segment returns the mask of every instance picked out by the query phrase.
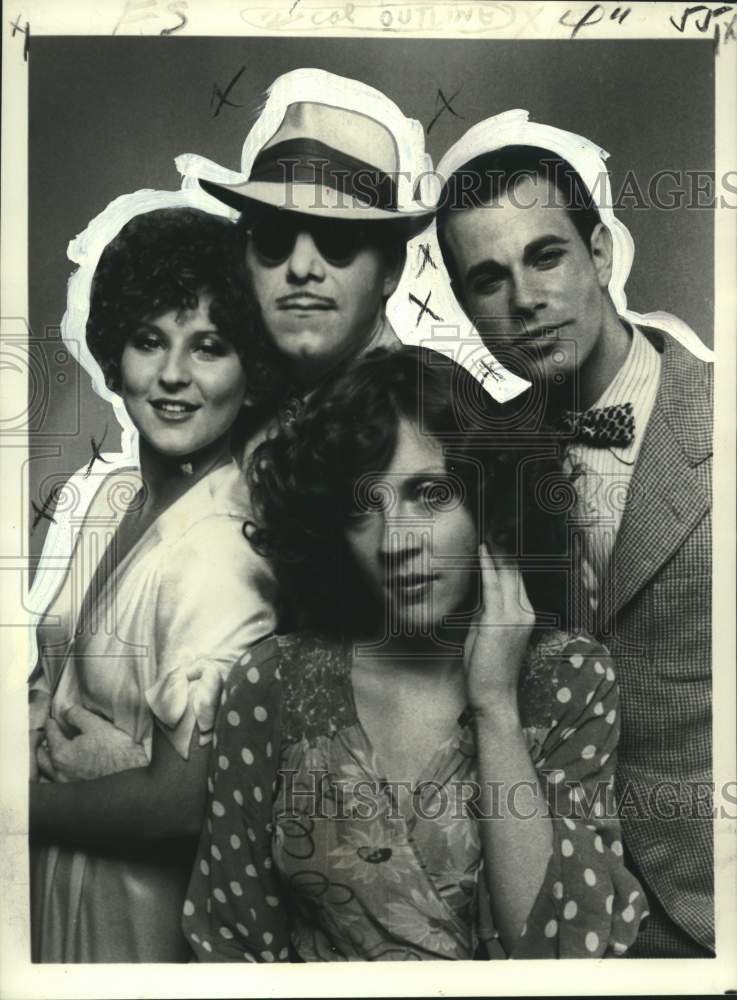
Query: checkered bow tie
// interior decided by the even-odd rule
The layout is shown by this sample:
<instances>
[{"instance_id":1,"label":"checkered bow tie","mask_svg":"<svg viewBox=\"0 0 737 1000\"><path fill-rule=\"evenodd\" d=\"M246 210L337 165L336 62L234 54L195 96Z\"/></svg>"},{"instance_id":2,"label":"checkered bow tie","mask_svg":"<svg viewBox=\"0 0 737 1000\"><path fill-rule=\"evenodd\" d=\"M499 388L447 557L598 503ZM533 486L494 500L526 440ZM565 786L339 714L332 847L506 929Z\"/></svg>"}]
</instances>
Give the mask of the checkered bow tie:
<instances>
[{"instance_id":1,"label":"checkered bow tie","mask_svg":"<svg viewBox=\"0 0 737 1000\"><path fill-rule=\"evenodd\" d=\"M593 447L626 446L632 443L634 438L635 424L632 403L628 403L612 405L601 408L592 408L581 412L565 411L562 418L562 428L565 433L570 435L573 440L578 440Z\"/></svg>"}]
</instances>

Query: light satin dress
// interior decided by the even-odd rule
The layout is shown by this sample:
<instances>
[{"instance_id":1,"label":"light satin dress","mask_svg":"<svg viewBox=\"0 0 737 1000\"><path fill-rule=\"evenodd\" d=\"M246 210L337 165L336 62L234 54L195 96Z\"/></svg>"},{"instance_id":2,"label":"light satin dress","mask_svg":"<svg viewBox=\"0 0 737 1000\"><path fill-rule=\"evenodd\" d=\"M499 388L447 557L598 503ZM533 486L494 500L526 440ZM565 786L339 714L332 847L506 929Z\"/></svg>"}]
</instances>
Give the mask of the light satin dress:
<instances>
[{"instance_id":1,"label":"light satin dress","mask_svg":"<svg viewBox=\"0 0 737 1000\"><path fill-rule=\"evenodd\" d=\"M141 480L135 469L120 469L104 477L86 512L75 541L69 566L38 630L39 662L31 681L31 728L40 728L49 714L65 727L64 712L76 703L106 718L141 744L150 760L155 724L186 760L195 726L203 743L211 737L222 679L250 646L274 630L274 580L265 562L253 551L241 532L248 515L245 484L235 462L208 474L159 517L92 597L90 584L110 545L127 500L133 503ZM35 851L31 861L33 959L44 962L186 961L190 954L180 930L181 911L192 854L171 844L141 841L135 857L52 846Z\"/></svg>"}]
</instances>

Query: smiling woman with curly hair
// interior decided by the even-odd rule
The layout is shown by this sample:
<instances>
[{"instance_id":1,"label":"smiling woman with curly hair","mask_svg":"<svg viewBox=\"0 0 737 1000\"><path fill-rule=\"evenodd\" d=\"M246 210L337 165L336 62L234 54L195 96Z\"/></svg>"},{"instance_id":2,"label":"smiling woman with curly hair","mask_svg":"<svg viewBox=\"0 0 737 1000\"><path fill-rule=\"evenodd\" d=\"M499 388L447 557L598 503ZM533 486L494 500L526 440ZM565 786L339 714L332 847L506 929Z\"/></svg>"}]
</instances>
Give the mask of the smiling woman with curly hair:
<instances>
[{"instance_id":1,"label":"smiling woman with curly hair","mask_svg":"<svg viewBox=\"0 0 737 1000\"><path fill-rule=\"evenodd\" d=\"M276 382L256 308L248 291L237 227L223 218L187 207L155 210L133 218L105 248L93 278L86 339L111 389L120 395L138 435L140 468L105 470L84 517L66 575L38 629L38 663L31 681L31 758L30 831L35 847L32 869L32 935L34 960L53 962L185 961L189 952L179 926L181 905L204 806L207 761L220 681L249 646L274 630L273 581L268 568L243 538L244 484L234 451Z\"/></svg>"},{"instance_id":2,"label":"smiling woman with curly hair","mask_svg":"<svg viewBox=\"0 0 737 1000\"><path fill-rule=\"evenodd\" d=\"M206 288L210 299L209 318L220 334L232 344L248 374L248 403L268 407L283 391L279 357L264 330L244 263L244 238L240 227L217 215L192 208L171 208L151 211L134 217L104 249L94 275L86 333L87 344L103 372L109 389L120 392L120 360L131 331L146 317L196 309L200 293Z\"/></svg>"},{"instance_id":3,"label":"smiling woman with curly hair","mask_svg":"<svg viewBox=\"0 0 737 1000\"><path fill-rule=\"evenodd\" d=\"M255 521L249 537L273 562L296 632L261 642L231 672L217 727L217 752L211 761L209 814L184 906L184 930L201 961L393 960L621 955L635 938L645 902L639 884L625 868L611 794L618 736L618 693L610 656L600 643L566 631L564 623L566 547L560 521L571 494L558 466L555 443L514 429L520 412L493 404L469 375L435 353L408 349L365 356L290 412L253 454L250 475Z\"/></svg>"}]
</instances>

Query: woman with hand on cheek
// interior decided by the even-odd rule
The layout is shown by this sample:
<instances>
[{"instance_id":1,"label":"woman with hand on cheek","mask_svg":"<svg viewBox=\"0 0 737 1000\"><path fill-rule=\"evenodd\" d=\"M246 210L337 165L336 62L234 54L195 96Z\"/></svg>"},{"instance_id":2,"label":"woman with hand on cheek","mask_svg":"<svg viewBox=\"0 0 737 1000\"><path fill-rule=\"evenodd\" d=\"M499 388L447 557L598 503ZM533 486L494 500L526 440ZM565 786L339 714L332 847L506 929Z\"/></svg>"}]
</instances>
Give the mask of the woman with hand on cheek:
<instances>
[{"instance_id":1,"label":"woman with hand on cheek","mask_svg":"<svg viewBox=\"0 0 737 1000\"><path fill-rule=\"evenodd\" d=\"M31 744L30 833L35 849L32 860L32 936L35 961L185 961L190 954L179 925L183 896L203 813L209 745L221 680L246 649L273 630L272 576L242 536L245 509L242 476L232 453L247 423L255 387L268 389L267 350L248 290L238 229L225 219L189 207L153 210L133 218L105 248L93 277L86 340L111 389L120 395L139 436L140 469L117 469L102 476L77 537L67 573L38 630L39 660L31 680Z\"/></svg>"},{"instance_id":2,"label":"woman with hand on cheek","mask_svg":"<svg viewBox=\"0 0 737 1000\"><path fill-rule=\"evenodd\" d=\"M249 478L256 517L250 540L272 559L294 634L265 640L231 671L217 727L208 815L184 908L184 929L201 961L380 960L604 956L624 953L634 940L645 903L639 884L625 869L611 793L618 735L618 693L609 655L593 640L544 623L564 619L565 577L550 571L565 565L565 527L549 496L565 486L550 444L510 428L509 410L495 405L472 378L436 353L408 349L369 355L319 388L253 455Z\"/></svg>"}]
</instances>

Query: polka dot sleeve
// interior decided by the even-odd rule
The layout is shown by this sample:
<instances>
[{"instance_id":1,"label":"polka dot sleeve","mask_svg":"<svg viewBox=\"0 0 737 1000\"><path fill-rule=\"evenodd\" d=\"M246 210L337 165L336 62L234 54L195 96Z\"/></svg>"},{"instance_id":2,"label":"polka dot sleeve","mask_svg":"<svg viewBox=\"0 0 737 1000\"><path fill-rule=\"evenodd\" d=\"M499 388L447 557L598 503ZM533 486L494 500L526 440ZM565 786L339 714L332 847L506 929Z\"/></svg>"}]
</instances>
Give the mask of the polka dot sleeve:
<instances>
[{"instance_id":1,"label":"polka dot sleeve","mask_svg":"<svg viewBox=\"0 0 737 1000\"><path fill-rule=\"evenodd\" d=\"M282 961L289 958L288 926L271 855L272 806L277 776L280 736L280 702L279 649L275 639L268 639L242 658L231 672L224 691L213 740L208 787L207 815L182 915L184 933L198 959L205 962Z\"/></svg>"},{"instance_id":2,"label":"polka dot sleeve","mask_svg":"<svg viewBox=\"0 0 737 1000\"><path fill-rule=\"evenodd\" d=\"M641 919L646 915L646 900L641 885L624 867L622 845L613 792L617 745L620 731L618 690L611 657L602 645L582 637L571 640L556 657L553 722L536 765L546 788L554 829L554 849L546 876L522 934L510 957L517 958L557 957L562 958L615 956L624 954L635 939Z\"/></svg>"}]
</instances>

